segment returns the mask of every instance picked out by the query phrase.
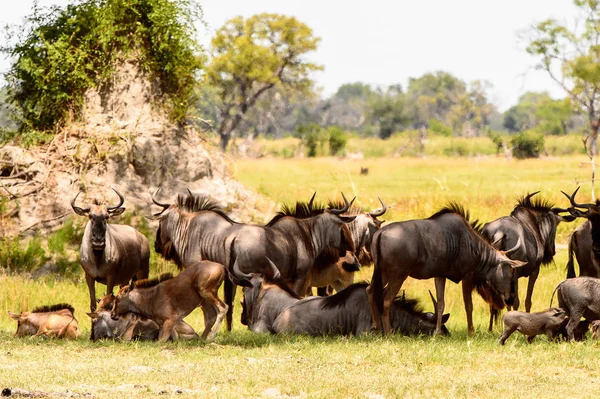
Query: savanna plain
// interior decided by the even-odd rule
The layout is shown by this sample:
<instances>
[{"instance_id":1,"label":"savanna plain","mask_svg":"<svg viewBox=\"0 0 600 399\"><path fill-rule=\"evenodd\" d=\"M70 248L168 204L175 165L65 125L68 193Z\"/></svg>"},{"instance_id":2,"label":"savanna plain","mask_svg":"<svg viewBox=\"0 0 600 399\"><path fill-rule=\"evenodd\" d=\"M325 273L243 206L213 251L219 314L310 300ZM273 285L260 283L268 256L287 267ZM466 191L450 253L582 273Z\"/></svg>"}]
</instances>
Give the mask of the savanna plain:
<instances>
[{"instance_id":1,"label":"savanna plain","mask_svg":"<svg viewBox=\"0 0 600 399\"><path fill-rule=\"evenodd\" d=\"M214 342L125 343L89 341L88 296L82 269L71 278L46 277L36 280L19 275L0 275L0 388L13 387L48 395L88 395L105 398L171 396L209 397L346 398L429 397L510 397L544 398L597 396L600 384L599 344L590 340L578 343L551 343L541 335L529 346L518 332L502 347L496 342L502 327L498 324L491 333L487 331L489 313L483 301L474 293L475 336L467 337L465 316L459 284L447 283L446 309L451 315L447 325L451 335L447 337L409 337L369 334L359 337L314 338L299 336L274 336L253 334L240 323L240 305L236 303L233 332L227 332L223 325ZM509 161L499 157L448 158L444 157L410 158L385 158L354 160L331 158L237 160L232 168L235 178L278 203L309 199L315 190L319 201L340 197L340 192L357 197L356 203L369 211L379 207L378 195L390 209L382 218L388 222L427 217L451 200L463 205L471 212L471 218L486 222L510 213L518 197L539 190L539 195L560 207L568 207L568 201L559 191L573 192L581 180L579 202L590 202L589 166L584 155ZM15 324L6 313L66 301L75 307L82 334L76 341L13 338ZM542 269L534 291L533 312L548 308L553 289L566 276L567 246L569 235L582 221L558 225L556 262ZM433 310L428 291L434 288L433 282L408 279L404 286L407 296L420 298L425 310ZM153 255L151 273L175 271L174 267ZM198 331L202 328L202 313L198 309L185 319ZM372 266L359 272L356 280L370 280ZM524 300L526 280L520 280L520 298ZM368 175L360 175L360 167L369 167Z\"/></svg>"}]
</instances>

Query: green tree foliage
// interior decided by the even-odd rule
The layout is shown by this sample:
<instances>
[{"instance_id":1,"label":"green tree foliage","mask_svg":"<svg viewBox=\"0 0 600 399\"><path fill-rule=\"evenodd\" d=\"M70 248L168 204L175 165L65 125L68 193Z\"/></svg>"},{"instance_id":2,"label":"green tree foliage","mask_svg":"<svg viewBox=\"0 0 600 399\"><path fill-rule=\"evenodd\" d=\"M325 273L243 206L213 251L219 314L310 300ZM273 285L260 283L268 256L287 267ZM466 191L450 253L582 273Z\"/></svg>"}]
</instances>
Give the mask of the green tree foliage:
<instances>
[{"instance_id":1,"label":"green tree foliage","mask_svg":"<svg viewBox=\"0 0 600 399\"><path fill-rule=\"evenodd\" d=\"M535 129L544 134L555 135L566 134L573 115L572 107L568 99L560 100L554 100L545 92L538 93L530 92L521 96L517 104L507 110L504 114L503 124L510 132L517 132L531 129Z\"/></svg>"},{"instance_id":2,"label":"green tree foliage","mask_svg":"<svg viewBox=\"0 0 600 399\"><path fill-rule=\"evenodd\" d=\"M307 157L316 157L318 148L322 149L326 140L326 135L322 127L317 124L312 123L298 126L296 130L296 136L300 138L302 142L307 148Z\"/></svg>"},{"instance_id":3,"label":"green tree foliage","mask_svg":"<svg viewBox=\"0 0 600 399\"><path fill-rule=\"evenodd\" d=\"M346 134L342 128L335 126L330 126L327 130L329 145L330 155L338 155L342 153L345 149L348 139Z\"/></svg>"},{"instance_id":4,"label":"green tree foliage","mask_svg":"<svg viewBox=\"0 0 600 399\"><path fill-rule=\"evenodd\" d=\"M184 121L193 90L197 73L202 66L201 49L195 40L195 22L200 18L201 8L194 0L88 0L75 1L64 8L56 6L45 9L36 6L22 24L9 31L7 42L0 50L14 60L12 66L5 76L8 88L8 98L17 108L22 120L21 130L33 129L46 131L65 121L71 115L78 116L82 107L86 90L92 87L101 88L110 84L109 79L117 62L121 60L136 60L144 73L148 74L151 81L159 85L171 117L176 121Z\"/></svg>"},{"instance_id":5,"label":"green tree foliage","mask_svg":"<svg viewBox=\"0 0 600 399\"><path fill-rule=\"evenodd\" d=\"M245 116L263 94L272 89L278 84L302 92L311 91L313 83L309 76L311 72L322 68L304 59L306 53L316 50L319 38L313 36L312 30L307 26L293 17L265 13L247 18L238 17L231 19L220 29L211 41L212 57L205 74L205 83L215 88L219 99L219 109L216 125L216 129L221 139L221 149L226 149L231 138Z\"/></svg>"},{"instance_id":6,"label":"green tree foliage","mask_svg":"<svg viewBox=\"0 0 600 399\"><path fill-rule=\"evenodd\" d=\"M381 92L370 101L369 118L372 124L377 127L379 137L384 139L389 137L395 132L403 129L410 121L410 117L407 112L406 102L406 98L400 85L393 85L388 87L384 93Z\"/></svg>"},{"instance_id":7,"label":"green tree foliage","mask_svg":"<svg viewBox=\"0 0 600 399\"><path fill-rule=\"evenodd\" d=\"M544 149L544 134L531 130L527 130L512 137L511 142L513 154L517 159L532 158L538 158Z\"/></svg>"}]
</instances>

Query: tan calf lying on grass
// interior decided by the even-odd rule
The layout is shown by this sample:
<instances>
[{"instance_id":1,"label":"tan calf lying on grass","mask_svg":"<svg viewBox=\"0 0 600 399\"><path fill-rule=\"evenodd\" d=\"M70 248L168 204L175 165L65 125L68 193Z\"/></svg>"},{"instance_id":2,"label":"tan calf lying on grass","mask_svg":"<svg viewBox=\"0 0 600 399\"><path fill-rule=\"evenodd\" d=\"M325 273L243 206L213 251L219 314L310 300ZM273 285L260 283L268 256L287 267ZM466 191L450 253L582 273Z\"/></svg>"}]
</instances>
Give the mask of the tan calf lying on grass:
<instances>
[{"instance_id":1,"label":"tan calf lying on grass","mask_svg":"<svg viewBox=\"0 0 600 399\"><path fill-rule=\"evenodd\" d=\"M17 329L14 336L30 336L37 337L43 335L49 337L77 339L80 334L77 320L74 315L74 309L71 305L65 304L59 304L55 305L39 307L30 312L17 313L9 312L9 316L17 321Z\"/></svg>"},{"instance_id":2,"label":"tan calf lying on grass","mask_svg":"<svg viewBox=\"0 0 600 399\"><path fill-rule=\"evenodd\" d=\"M201 338L210 340L214 338L221 323L229 307L218 298L217 293L219 288L227 274L225 267L217 262L201 261L188 267L175 277L169 274L163 275L156 279L140 280L121 289L116 297L110 317L115 321L121 315L133 312L153 320L159 325L159 341L167 341L172 335L176 336L175 327L182 319L192 312L196 307L201 306L204 315L205 329ZM233 265L235 270L238 265Z\"/></svg>"},{"instance_id":3,"label":"tan calf lying on grass","mask_svg":"<svg viewBox=\"0 0 600 399\"><path fill-rule=\"evenodd\" d=\"M503 346L505 342L514 331L518 331L527 337L527 342L531 343L536 335L545 333L550 341L554 340L566 322L567 318L567 314L563 309L557 308L551 308L545 311L529 313L518 311L509 311L503 317L504 330L499 339L499 343Z\"/></svg>"}]
</instances>

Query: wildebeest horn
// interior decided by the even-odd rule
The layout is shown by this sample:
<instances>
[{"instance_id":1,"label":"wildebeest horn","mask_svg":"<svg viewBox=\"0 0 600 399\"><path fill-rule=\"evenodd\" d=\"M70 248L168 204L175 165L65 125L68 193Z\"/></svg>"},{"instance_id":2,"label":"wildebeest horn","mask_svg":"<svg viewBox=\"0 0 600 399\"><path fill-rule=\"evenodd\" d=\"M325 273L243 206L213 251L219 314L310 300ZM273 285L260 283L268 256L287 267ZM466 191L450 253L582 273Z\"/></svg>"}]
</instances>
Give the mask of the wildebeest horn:
<instances>
[{"instance_id":1,"label":"wildebeest horn","mask_svg":"<svg viewBox=\"0 0 600 399\"><path fill-rule=\"evenodd\" d=\"M114 210L121 207L123 204L125 200L124 198L116 189L112 188L115 193L119 196L120 202L115 206L107 207L107 209L110 213L111 210Z\"/></svg>"},{"instance_id":2,"label":"wildebeest horn","mask_svg":"<svg viewBox=\"0 0 600 399\"><path fill-rule=\"evenodd\" d=\"M313 202L316 195L316 191L315 191L312 196L309 202L308 203L308 208L311 212L312 210Z\"/></svg>"},{"instance_id":3,"label":"wildebeest horn","mask_svg":"<svg viewBox=\"0 0 600 399\"><path fill-rule=\"evenodd\" d=\"M342 195L345 205L342 209L334 209L330 208L329 211L334 214L336 215L340 215L348 211L350 204L344 194L342 192ZM355 197L352 201L354 201Z\"/></svg>"},{"instance_id":4,"label":"wildebeest horn","mask_svg":"<svg viewBox=\"0 0 600 399\"><path fill-rule=\"evenodd\" d=\"M572 207L577 208L589 209L594 205L592 204L577 204L574 199L576 195L580 188L580 186L573 192L574 193L570 196L563 191L561 189L561 193L566 196L569 200L572 206Z\"/></svg>"},{"instance_id":5,"label":"wildebeest horn","mask_svg":"<svg viewBox=\"0 0 600 399\"><path fill-rule=\"evenodd\" d=\"M90 207L84 208L82 208L75 206L75 203L78 196L81 192L80 190L72 199L70 203L72 208L77 214L82 215L83 215L89 212L91 208Z\"/></svg>"},{"instance_id":6,"label":"wildebeest horn","mask_svg":"<svg viewBox=\"0 0 600 399\"><path fill-rule=\"evenodd\" d=\"M193 197L194 196L190 189L188 188L185 189L188 191L190 197Z\"/></svg>"},{"instance_id":7,"label":"wildebeest horn","mask_svg":"<svg viewBox=\"0 0 600 399\"><path fill-rule=\"evenodd\" d=\"M153 203L166 209L171 206L169 205L171 204L164 204L157 201L156 196L161 189L160 186L155 192L152 197L152 199Z\"/></svg>"},{"instance_id":8,"label":"wildebeest horn","mask_svg":"<svg viewBox=\"0 0 600 399\"><path fill-rule=\"evenodd\" d=\"M270 258L267 257L270 267L272 270L273 274L272 279L275 280L280 278L281 276L280 272L276 265L272 262Z\"/></svg>"},{"instance_id":9,"label":"wildebeest horn","mask_svg":"<svg viewBox=\"0 0 600 399\"><path fill-rule=\"evenodd\" d=\"M511 255L515 254L517 250L519 250L523 243L521 236L520 235L515 246L512 248L506 251L505 250L505 255L510 258L511 258Z\"/></svg>"},{"instance_id":10,"label":"wildebeest horn","mask_svg":"<svg viewBox=\"0 0 600 399\"><path fill-rule=\"evenodd\" d=\"M536 191L534 192L529 194L525 197L524 201L528 201L534 196L540 192L541 191Z\"/></svg>"},{"instance_id":11,"label":"wildebeest horn","mask_svg":"<svg viewBox=\"0 0 600 399\"><path fill-rule=\"evenodd\" d=\"M437 314L437 302L434 297L430 289L429 291L430 297L433 303L434 308L435 312L436 316Z\"/></svg>"},{"instance_id":12,"label":"wildebeest horn","mask_svg":"<svg viewBox=\"0 0 600 399\"><path fill-rule=\"evenodd\" d=\"M232 267L234 277L238 279L244 279L249 280L252 278L252 274L247 274L243 273L239 268L238 259L237 256L235 262L234 260L233 269Z\"/></svg>"},{"instance_id":13,"label":"wildebeest horn","mask_svg":"<svg viewBox=\"0 0 600 399\"><path fill-rule=\"evenodd\" d=\"M387 208L380 197L378 197L379 200L382 206L382 207L380 210L373 212L368 213L374 218L376 218L383 215L387 210Z\"/></svg>"}]
</instances>

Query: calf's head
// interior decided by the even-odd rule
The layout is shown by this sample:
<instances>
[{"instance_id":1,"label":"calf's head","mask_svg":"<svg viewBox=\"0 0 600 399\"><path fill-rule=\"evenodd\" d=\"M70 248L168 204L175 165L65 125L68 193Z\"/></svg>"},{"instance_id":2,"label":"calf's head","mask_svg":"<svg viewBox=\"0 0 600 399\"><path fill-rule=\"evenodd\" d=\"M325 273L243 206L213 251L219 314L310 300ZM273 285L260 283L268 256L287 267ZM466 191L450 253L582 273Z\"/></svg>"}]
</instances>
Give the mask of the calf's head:
<instances>
[{"instance_id":1,"label":"calf's head","mask_svg":"<svg viewBox=\"0 0 600 399\"><path fill-rule=\"evenodd\" d=\"M17 321L17 329L14 335L18 337L28 336L35 335L38 330L38 326L34 325L28 316L30 312L18 313L14 313L9 311L8 313L11 318Z\"/></svg>"},{"instance_id":2,"label":"calf's head","mask_svg":"<svg viewBox=\"0 0 600 399\"><path fill-rule=\"evenodd\" d=\"M79 207L75 205L76 200L81 191L71 200L71 206L75 213L82 216L88 216L91 224L91 232L90 243L93 250L104 250L106 243L106 238L105 238L108 219L113 216L117 216L123 213L125 209L122 206L124 202L124 198L117 190L113 189L119 197L119 203L115 206L108 206L101 203L100 201L94 200L91 206L84 208Z\"/></svg>"}]
</instances>

